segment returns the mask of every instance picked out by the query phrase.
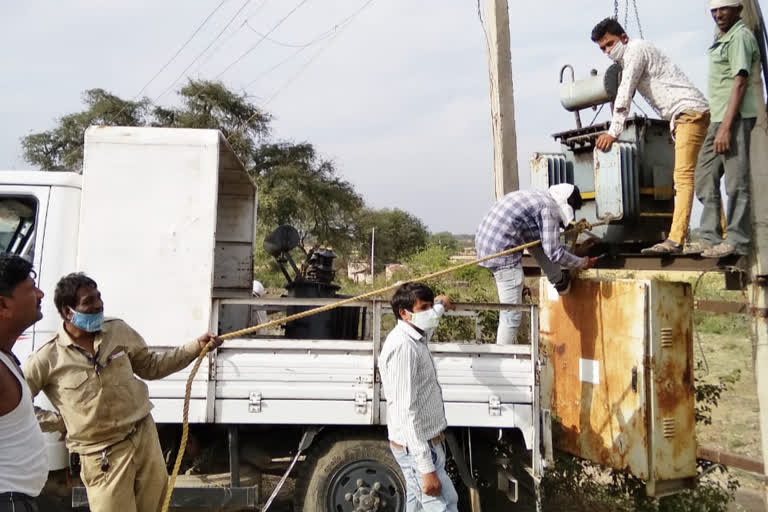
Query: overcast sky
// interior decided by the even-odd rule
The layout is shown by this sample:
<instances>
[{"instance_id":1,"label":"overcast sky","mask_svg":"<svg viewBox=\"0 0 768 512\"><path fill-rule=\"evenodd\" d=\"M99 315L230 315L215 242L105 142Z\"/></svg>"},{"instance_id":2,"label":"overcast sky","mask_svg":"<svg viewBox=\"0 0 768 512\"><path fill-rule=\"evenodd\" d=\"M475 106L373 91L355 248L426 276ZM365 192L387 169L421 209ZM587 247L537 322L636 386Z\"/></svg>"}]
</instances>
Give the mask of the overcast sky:
<instances>
[{"instance_id":1,"label":"overcast sky","mask_svg":"<svg viewBox=\"0 0 768 512\"><path fill-rule=\"evenodd\" d=\"M275 138L312 142L322 154L334 160L341 174L353 184L371 207L400 207L417 215L435 232L471 233L493 201L492 156L485 42L474 0L374 0L342 29L332 29L366 4L369 0L304 0L303 4L250 53L220 77L229 87L244 91L274 115ZM19 140L24 134L51 128L59 116L81 109L80 93L99 86L125 98L133 97L176 51L221 0L68 0L4 2L0 24L2 42L0 90L0 168L30 168L21 155ZM513 67L521 184L527 184L530 153L557 149L549 134L574 127L573 115L562 110L558 97L558 71L565 62L575 65L577 78L610 64L588 37L594 23L613 13L613 0L510 0ZM162 94L223 29L223 34L190 69L191 77L215 78L297 6L302 0L227 0L175 61L144 92L153 100ZM637 0L644 35L666 51L702 90L706 90L706 50L714 31L706 0ZM313 41L323 34L330 35L299 52L297 46ZM158 98L160 105L176 102L173 93ZM631 38L640 36L633 21L628 27Z\"/></svg>"}]
</instances>

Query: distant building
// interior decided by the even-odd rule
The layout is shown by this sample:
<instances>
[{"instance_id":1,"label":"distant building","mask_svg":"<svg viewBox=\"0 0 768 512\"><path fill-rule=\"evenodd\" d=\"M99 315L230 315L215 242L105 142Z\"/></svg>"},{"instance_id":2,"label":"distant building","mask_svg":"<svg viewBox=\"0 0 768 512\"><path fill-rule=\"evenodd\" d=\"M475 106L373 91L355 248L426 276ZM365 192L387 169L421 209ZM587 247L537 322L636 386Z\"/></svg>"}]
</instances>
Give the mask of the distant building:
<instances>
[{"instance_id":1,"label":"distant building","mask_svg":"<svg viewBox=\"0 0 768 512\"><path fill-rule=\"evenodd\" d=\"M358 284L364 283L369 284L373 284L373 277L371 273L369 263L358 261L357 262L353 261L348 264L347 270L349 279Z\"/></svg>"},{"instance_id":2,"label":"distant building","mask_svg":"<svg viewBox=\"0 0 768 512\"><path fill-rule=\"evenodd\" d=\"M395 273L403 270L407 270L407 266L402 264L395 263L391 264L387 264L385 268L385 275L386 281L391 281L393 278Z\"/></svg>"},{"instance_id":3,"label":"distant building","mask_svg":"<svg viewBox=\"0 0 768 512\"><path fill-rule=\"evenodd\" d=\"M473 261L477 259L477 255L476 251L474 247L464 247L461 252L457 254L450 257L449 259L451 262L458 263Z\"/></svg>"}]
</instances>

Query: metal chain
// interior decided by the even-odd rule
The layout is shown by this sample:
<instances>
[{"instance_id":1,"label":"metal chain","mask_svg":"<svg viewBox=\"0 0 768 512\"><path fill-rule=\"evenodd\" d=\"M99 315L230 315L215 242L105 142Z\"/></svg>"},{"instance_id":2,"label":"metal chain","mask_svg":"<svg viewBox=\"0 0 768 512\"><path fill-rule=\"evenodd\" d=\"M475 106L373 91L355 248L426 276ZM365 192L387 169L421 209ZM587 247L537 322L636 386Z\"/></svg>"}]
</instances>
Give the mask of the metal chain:
<instances>
[{"instance_id":1,"label":"metal chain","mask_svg":"<svg viewBox=\"0 0 768 512\"><path fill-rule=\"evenodd\" d=\"M625 2L624 9L625 7L624 16L624 22L623 26L625 30L627 29L629 21L629 0L625 0Z\"/></svg>"},{"instance_id":2,"label":"metal chain","mask_svg":"<svg viewBox=\"0 0 768 512\"><path fill-rule=\"evenodd\" d=\"M615 18L618 22L619 12L619 0L614 0L614 20Z\"/></svg>"}]
</instances>

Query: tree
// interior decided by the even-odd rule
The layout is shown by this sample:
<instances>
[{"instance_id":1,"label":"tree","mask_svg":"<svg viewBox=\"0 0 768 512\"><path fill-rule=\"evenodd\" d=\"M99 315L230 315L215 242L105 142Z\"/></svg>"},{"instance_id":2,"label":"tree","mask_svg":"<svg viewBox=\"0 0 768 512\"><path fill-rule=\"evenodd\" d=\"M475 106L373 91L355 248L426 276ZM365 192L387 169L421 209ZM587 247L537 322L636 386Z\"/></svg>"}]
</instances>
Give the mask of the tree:
<instances>
[{"instance_id":1,"label":"tree","mask_svg":"<svg viewBox=\"0 0 768 512\"><path fill-rule=\"evenodd\" d=\"M142 126L147 125L150 101L146 98L139 101L127 101L113 95L102 89L90 89L83 93L82 98L87 109L81 112L67 115L59 119L58 126L48 131L31 134L22 138L21 142L25 160L47 171L59 171L63 170L82 171L83 159L84 133L89 126L107 124L127 126Z\"/></svg>"},{"instance_id":2,"label":"tree","mask_svg":"<svg viewBox=\"0 0 768 512\"><path fill-rule=\"evenodd\" d=\"M253 103L245 96L233 92L219 82L191 80L177 92L181 101L178 107L151 106L151 100L126 101L101 89L86 90L83 96L84 110L61 117L53 129L29 135L21 139L25 160L45 170L61 170L82 171L85 129L93 125L141 126L220 129L259 187L259 212L262 234L284 223L292 224L299 230L306 245L326 245L341 249L349 247L353 238L354 218L364 204L350 183L339 177L332 162L320 158L311 144L269 141L271 115Z\"/></svg>"},{"instance_id":3,"label":"tree","mask_svg":"<svg viewBox=\"0 0 768 512\"><path fill-rule=\"evenodd\" d=\"M429 235L426 227L422 221L413 215L400 209L364 209L360 214L357 220L355 237L358 251L362 254L368 254L370 250L371 236L372 229L375 228L374 255L376 269L381 270L386 264L398 262L426 247Z\"/></svg>"},{"instance_id":4,"label":"tree","mask_svg":"<svg viewBox=\"0 0 768 512\"><path fill-rule=\"evenodd\" d=\"M449 232L441 232L434 234L429 237L429 244L437 246L446 249L451 252L455 252L459 250L459 242L455 236Z\"/></svg>"},{"instance_id":5,"label":"tree","mask_svg":"<svg viewBox=\"0 0 768 512\"><path fill-rule=\"evenodd\" d=\"M338 177L331 162L318 157L310 144L277 143L263 145L255 156L256 161L255 170L261 188L259 210L261 222L270 225L290 224L298 229L303 246L327 246L344 253L351 248L357 215L363 206L363 202L350 183Z\"/></svg>"}]
</instances>

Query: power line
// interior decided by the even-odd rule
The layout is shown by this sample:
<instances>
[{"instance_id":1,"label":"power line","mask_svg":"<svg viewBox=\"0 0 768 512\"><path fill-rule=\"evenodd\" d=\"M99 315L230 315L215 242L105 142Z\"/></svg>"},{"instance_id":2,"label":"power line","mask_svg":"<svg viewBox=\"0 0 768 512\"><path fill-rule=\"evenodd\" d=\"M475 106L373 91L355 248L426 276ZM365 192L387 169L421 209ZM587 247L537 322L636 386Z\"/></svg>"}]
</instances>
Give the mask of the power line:
<instances>
[{"instance_id":1,"label":"power line","mask_svg":"<svg viewBox=\"0 0 768 512\"><path fill-rule=\"evenodd\" d=\"M246 0L243 4L231 18L224 27L208 45L193 60L162 93L153 100L153 103L155 103L166 94L185 76L187 72L213 45L223 34L251 1L252 0Z\"/></svg>"},{"instance_id":2,"label":"power line","mask_svg":"<svg viewBox=\"0 0 768 512\"><path fill-rule=\"evenodd\" d=\"M299 70L299 71L288 80L269 97L264 104L264 107L271 103L272 100L298 78L319 56L322 52L326 50L343 31L346 28L350 25L352 20L375 1L373 0L369 0L340 24L338 26L337 24L338 30L330 39L326 45L321 47Z\"/></svg>"},{"instance_id":3,"label":"power line","mask_svg":"<svg viewBox=\"0 0 768 512\"><path fill-rule=\"evenodd\" d=\"M215 48L195 67L191 74L195 74L207 63L235 36L245 27L247 22L254 16L261 11L268 1L269 0L262 0L262 2L254 9L246 15L246 19Z\"/></svg>"},{"instance_id":4,"label":"power line","mask_svg":"<svg viewBox=\"0 0 768 512\"><path fill-rule=\"evenodd\" d=\"M152 84L157 77L165 71L168 67L181 53L215 14L224 4L228 0L222 0L204 19L193 32L191 35L168 61L164 63L161 67L139 91L139 92L134 95L130 101L133 102ZM112 122L123 113L127 107L125 104L112 119Z\"/></svg>"},{"instance_id":5,"label":"power line","mask_svg":"<svg viewBox=\"0 0 768 512\"><path fill-rule=\"evenodd\" d=\"M282 18L263 36L253 45L230 64L220 73L214 78L218 79L228 71L254 50L284 22L309 0L302 0Z\"/></svg>"},{"instance_id":6,"label":"power line","mask_svg":"<svg viewBox=\"0 0 768 512\"><path fill-rule=\"evenodd\" d=\"M268 39L273 42L282 46L298 48L299 49L289 56L266 70L260 73L243 87L244 91L264 77L285 64L302 53L309 47L317 43L326 39L336 37L340 31L344 28L374 0L370 0L349 15L335 24L332 28L323 32L305 44L297 45L278 42ZM255 30L248 25L251 30ZM312 61L315 57L310 58Z\"/></svg>"}]
</instances>

